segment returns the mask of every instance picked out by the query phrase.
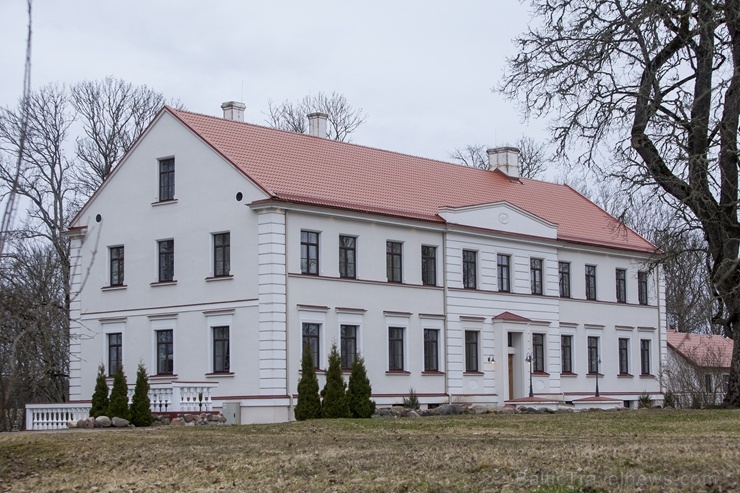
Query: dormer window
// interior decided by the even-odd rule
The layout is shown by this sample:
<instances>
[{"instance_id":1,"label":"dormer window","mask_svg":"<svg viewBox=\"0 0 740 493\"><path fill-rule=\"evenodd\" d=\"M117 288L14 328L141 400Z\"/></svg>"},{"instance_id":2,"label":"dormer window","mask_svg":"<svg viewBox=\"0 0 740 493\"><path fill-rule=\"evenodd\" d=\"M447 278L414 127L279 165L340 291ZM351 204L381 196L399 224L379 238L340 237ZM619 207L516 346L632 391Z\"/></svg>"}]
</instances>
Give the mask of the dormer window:
<instances>
[{"instance_id":1,"label":"dormer window","mask_svg":"<svg viewBox=\"0 0 740 493\"><path fill-rule=\"evenodd\" d=\"M169 158L167 159L163 159L159 161L159 202L175 200L175 158Z\"/></svg>"}]
</instances>

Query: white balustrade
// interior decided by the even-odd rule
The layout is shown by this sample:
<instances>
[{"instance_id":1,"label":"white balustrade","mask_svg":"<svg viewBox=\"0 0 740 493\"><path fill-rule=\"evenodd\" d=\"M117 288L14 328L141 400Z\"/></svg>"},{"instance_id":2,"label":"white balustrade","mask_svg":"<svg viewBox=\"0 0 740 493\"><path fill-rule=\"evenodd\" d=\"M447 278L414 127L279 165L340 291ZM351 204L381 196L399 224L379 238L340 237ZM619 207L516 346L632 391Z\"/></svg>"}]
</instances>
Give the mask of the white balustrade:
<instances>
[{"instance_id":1,"label":"white balustrade","mask_svg":"<svg viewBox=\"0 0 740 493\"><path fill-rule=\"evenodd\" d=\"M150 408L152 412L168 412L199 413L212 411L212 391L219 384L212 382L173 382L165 384L151 384L149 392ZM66 429L69 421L77 421L88 418L91 407L90 403L57 403L53 404L26 404L26 430L53 430ZM131 405L134 390L133 385L128 388L128 400Z\"/></svg>"},{"instance_id":2,"label":"white balustrade","mask_svg":"<svg viewBox=\"0 0 740 493\"><path fill-rule=\"evenodd\" d=\"M26 430L58 430L67 428L67 423L71 421L77 422L88 417L91 406L89 403L57 403L53 404L26 404Z\"/></svg>"}]
</instances>

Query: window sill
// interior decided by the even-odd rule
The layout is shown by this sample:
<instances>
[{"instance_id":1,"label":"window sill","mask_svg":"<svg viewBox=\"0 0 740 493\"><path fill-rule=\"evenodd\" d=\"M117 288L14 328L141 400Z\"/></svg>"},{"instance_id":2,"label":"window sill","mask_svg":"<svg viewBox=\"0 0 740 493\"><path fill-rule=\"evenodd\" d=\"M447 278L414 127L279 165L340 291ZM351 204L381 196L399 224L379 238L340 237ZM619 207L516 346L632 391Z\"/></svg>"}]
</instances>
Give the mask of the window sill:
<instances>
[{"instance_id":1,"label":"window sill","mask_svg":"<svg viewBox=\"0 0 740 493\"><path fill-rule=\"evenodd\" d=\"M640 378L651 379L655 379L655 375L651 374L647 373L649 374L640 374L639 376Z\"/></svg>"},{"instance_id":2,"label":"window sill","mask_svg":"<svg viewBox=\"0 0 740 493\"><path fill-rule=\"evenodd\" d=\"M618 376L616 377L621 378L632 378L635 376L629 373L620 373L616 375Z\"/></svg>"},{"instance_id":3,"label":"window sill","mask_svg":"<svg viewBox=\"0 0 740 493\"><path fill-rule=\"evenodd\" d=\"M170 281L159 281L150 283L150 286L153 287L175 285L177 284L177 280L174 280Z\"/></svg>"},{"instance_id":4,"label":"window sill","mask_svg":"<svg viewBox=\"0 0 740 493\"><path fill-rule=\"evenodd\" d=\"M124 284L120 285L112 285L100 287L102 291L106 291L125 290L128 286Z\"/></svg>"},{"instance_id":5,"label":"window sill","mask_svg":"<svg viewBox=\"0 0 740 493\"><path fill-rule=\"evenodd\" d=\"M177 203L179 199L169 199L167 200L157 201L150 204L155 207L159 206Z\"/></svg>"},{"instance_id":6,"label":"window sill","mask_svg":"<svg viewBox=\"0 0 740 493\"><path fill-rule=\"evenodd\" d=\"M226 276L216 276L206 277L205 280L207 282L220 281L231 280L235 277L232 275L228 275Z\"/></svg>"},{"instance_id":7,"label":"window sill","mask_svg":"<svg viewBox=\"0 0 740 493\"><path fill-rule=\"evenodd\" d=\"M587 373L586 377L587 376L589 378L597 378L595 377L603 378L604 376L604 374L598 373Z\"/></svg>"},{"instance_id":8,"label":"window sill","mask_svg":"<svg viewBox=\"0 0 740 493\"><path fill-rule=\"evenodd\" d=\"M577 373L569 372L561 372L561 377L577 377L578 375Z\"/></svg>"},{"instance_id":9,"label":"window sill","mask_svg":"<svg viewBox=\"0 0 740 493\"><path fill-rule=\"evenodd\" d=\"M161 379L159 380L165 379L170 380L174 380L178 378L178 374L160 374L150 375L147 377L151 380L152 379Z\"/></svg>"},{"instance_id":10,"label":"window sill","mask_svg":"<svg viewBox=\"0 0 740 493\"><path fill-rule=\"evenodd\" d=\"M314 372L318 375L322 375L326 373L326 370L318 368L314 368ZM299 374L302 374L302 370L299 369Z\"/></svg>"},{"instance_id":11,"label":"window sill","mask_svg":"<svg viewBox=\"0 0 740 493\"><path fill-rule=\"evenodd\" d=\"M404 284L403 281L399 281L387 280L386 282L389 284L395 284L400 285Z\"/></svg>"},{"instance_id":12,"label":"window sill","mask_svg":"<svg viewBox=\"0 0 740 493\"><path fill-rule=\"evenodd\" d=\"M385 372L387 376L388 375L409 375L412 373L411 372L403 370L389 370Z\"/></svg>"},{"instance_id":13,"label":"window sill","mask_svg":"<svg viewBox=\"0 0 740 493\"><path fill-rule=\"evenodd\" d=\"M441 371L434 370L431 370L427 371L423 371L422 374L424 376L443 376L445 373Z\"/></svg>"},{"instance_id":14,"label":"window sill","mask_svg":"<svg viewBox=\"0 0 740 493\"><path fill-rule=\"evenodd\" d=\"M533 371L532 374L534 376L549 376L551 375L547 372L543 371Z\"/></svg>"},{"instance_id":15,"label":"window sill","mask_svg":"<svg viewBox=\"0 0 740 493\"><path fill-rule=\"evenodd\" d=\"M463 372L464 377L465 376L480 376L484 375L484 373L479 371L467 371Z\"/></svg>"},{"instance_id":16,"label":"window sill","mask_svg":"<svg viewBox=\"0 0 740 493\"><path fill-rule=\"evenodd\" d=\"M233 378L236 374L232 372L214 372L205 374L206 379L207 378Z\"/></svg>"},{"instance_id":17,"label":"window sill","mask_svg":"<svg viewBox=\"0 0 740 493\"><path fill-rule=\"evenodd\" d=\"M301 272L302 277L303 276L316 277L320 277L320 275L321 274L317 273Z\"/></svg>"}]
</instances>

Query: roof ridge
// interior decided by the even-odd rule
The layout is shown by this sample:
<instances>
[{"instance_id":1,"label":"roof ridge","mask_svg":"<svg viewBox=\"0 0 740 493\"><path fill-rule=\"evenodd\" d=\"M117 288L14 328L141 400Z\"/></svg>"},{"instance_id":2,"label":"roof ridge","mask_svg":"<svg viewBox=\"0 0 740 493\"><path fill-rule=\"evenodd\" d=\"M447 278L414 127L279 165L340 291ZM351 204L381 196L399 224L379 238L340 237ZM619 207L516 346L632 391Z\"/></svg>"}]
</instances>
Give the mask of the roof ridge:
<instances>
[{"instance_id":1,"label":"roof ridge","mask_svg":"<svg viewBox=\"0 0 740 493\"><path fill-rule=\"evenodd\" d=\"M233 120L229 120L224 118L203 113L186 110L177 109L170 106L165 106L171 111L175 113L185 113L208 118L221 122L240 124L267 130L275 131L293 136L299 136L311 139L316 139L320 141L340 145L346 145L391 154L434 162L443 165L466 169L477 172L493 172L497 170L489 170L428 157L366 145L319 137L308 134L295 132L250 122L245 122ZM564 186L561 184L532 178L522 177L517 178L555 186Z\"/></svg>"}]
</instances>

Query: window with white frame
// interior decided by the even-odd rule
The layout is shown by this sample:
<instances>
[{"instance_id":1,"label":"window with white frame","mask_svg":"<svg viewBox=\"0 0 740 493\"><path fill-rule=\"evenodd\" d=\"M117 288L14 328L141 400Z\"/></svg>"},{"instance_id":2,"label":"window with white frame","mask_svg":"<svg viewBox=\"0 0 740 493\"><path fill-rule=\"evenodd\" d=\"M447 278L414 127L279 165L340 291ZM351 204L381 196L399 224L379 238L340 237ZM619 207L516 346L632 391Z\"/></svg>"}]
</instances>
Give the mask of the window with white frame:
<instances>
[{"instance_id":1,"label":"window with white frame","mask_svg":"<svg viewBox=\"0 0 740 493\"><path fill-rule=\"evenodd\" d=\"M561 373L573 373L573 358L572 360L573 349L572 345L573 341L573 335L561 335Z\"/></svg>"},{"instance_id":2,"label":"window with white frame","mask_svg":"<svg viewBox=\"0 0 740 493\"><path fill-rule=\"evenodd\" d=\"M157 375L169 375L174 373L174 335L172 329L167 329L165 330L156 330L156 337L157 371Z\"/></svg>"},{"instance_id":3,"label":"window with white frame","mask_svg":"<svg viewBox=\"0 0 740 493\"><path fill-rule=\"evenodd\" d=\"M404 342L405 328L401 327L389 327L388 332L389 364L389 371L403 371L405 362L404 353Z\"/></svg>"},{"instance_id":4,"label":"window with white frame","mask_svg":"<svg viewBox=\"0 0 740 493\"><path fill-rule=\"evenodd\" d=\"M343 370L351 370L354 362L357 356L357 352L358 346L357 342L358 336L358 326L343 324L340 327L340 350L341 366Z\"/></svg>"},{"instance_id":5,"label":"window with white frame","mask_svg":"<svg viewBox=\"0 0 740 493\"><path fill-rule=\"evenodd\" d=\"M213 373L230 373L230 326L217 326L212 328L213 346Z\"/></svg>"},{"instance_id":6,"label":"window with white frame","mask_svg":"<svg viewBox=\"0 0 740 493\"><path fill-rule=\"evenodd\" d=\"M309 351L315 368L320 368L320 339L321 325L317 323L302 323L302 339L303 351Z\"/></svg>"},{"instance_id":7,"label":"window with white frame","mask_svg":"<svg viewBox=\"0 0 740 493\"><path fill-rule=\"evenodd\" d=\"M465 330L465 372L479 372L479 331Z\"/></svg>"},{"instance_id":8,"label":"window with white frame","mask_svg":"<svg viewBox=\"0 0 740 493\"><path fill-rule=\"evenodd\" d=\"M599 373L600 356L599 351L599 336L588 336L587 340L588 362L588 373L593 374Z\"/></svg>"},{"instance_id":9,"label":"window with white frame","mask_svg":"<svg viewBox=\"0 0 740 493\"><path fill-rule=\"evenodd\" d=\"M476 289L477 285L477 252L469 250L462 250L463 270L463 287L466 289Z\"/></svg>"},{"instance_id":10,"label":"window with white frame","mask_svg":"<svg viewBox=\"0 0 740 493\"><path fill-rule=\"evenodd\" d=\"M228 232L213 234L213 273L214 277L224 277L230 275L230 233Z\"/></svg>"},{"instance_id":11,"label":"window with white frame","mask_svg":"<svg viewBox=\"0 0 740 493\"><path fill-rule=\"evenodd\" d=\"M439 330L435 329L424 329L424 371L433 372L439 371L439 363L438 359L439 349L438 345L439 335Z\"/></svg>"},{"instance_id":12,"label":"window with white frame","mask_svg":"<svg viewBox=\"0 0 740 493\"><path fill-rule=\"evenodd\" d=\"M645 375L649 375L651 372L651 361L650 363L651 341L648 339L641 339L640 343L641 361L641 374Z\"/></svg>"},{"instance_id":13,"label":"window with white frame","mask_svg":"<svg viewBox=\"0 0 740 493\"><path fill-rule=\"evenodd\" d=\"M619 370L619 374L624 375L629 374L629 344L630 340L627 338L619 338L618 341Z\"/></svg>"},{"instance_id":14,"label":"window with white frame","mask_svg":"<svg viewBox=\"0 0 740 493\"><path fill-rule=\"evenodd\" d=\"M164 240L158 241L158 282L170 282L174 281L174 242L173 238L168 240Z\"/></svg>"},{"instance_id":15,"label":"window with white frame","mask_svg":"<svg viewBox=\"0 0 740 493\"><path fill-rule=\"evenodd\" d=\"M115 246L113 247L109 247L110 269L109 274L109 286L124 286L124 246Z\"/></svg>"},{"instance_id":16,"label":"window with white frame","mask_svg":"<svg viewBox=\"0 0 740 493\"><path fill-rule=\"evenodd\" d=\"M533 371L538 372L545 372L545 350L544 341L545 337L544 334L532 334L533 362Z\"/></svg>"},{"instance_id":17,"label":"window with white frame","mask_svg":"<svg viewBox=\"0 0 740 493\"><path fill-rule=\"evenodd\" d=\"M122 333L107 333L108 345L108 375L113 376L116 372L118 368L122 366Z\"/></svg>"},{"instance_id":18,"label":"window with white frame","mask_svg":"<svg viewBox=\"0 0 740 493\"><path fill-rule=\"evenodd\" d=\"M543 259L533 258L530 261L531 293L537 295L543 295Z\"/></svg>"}]
</instances>

